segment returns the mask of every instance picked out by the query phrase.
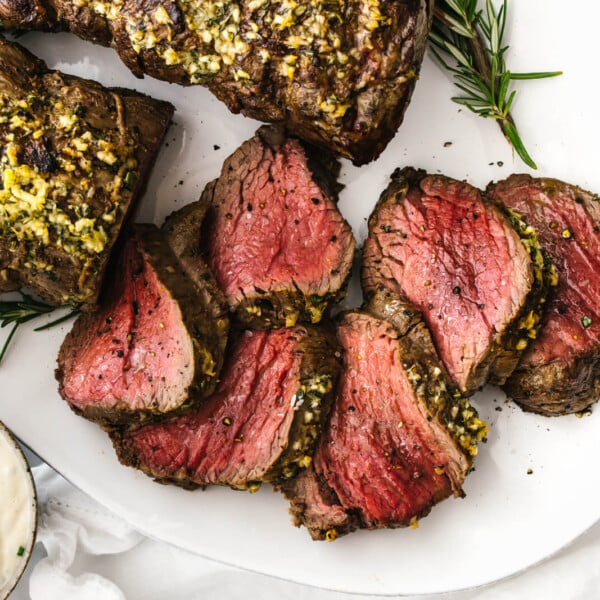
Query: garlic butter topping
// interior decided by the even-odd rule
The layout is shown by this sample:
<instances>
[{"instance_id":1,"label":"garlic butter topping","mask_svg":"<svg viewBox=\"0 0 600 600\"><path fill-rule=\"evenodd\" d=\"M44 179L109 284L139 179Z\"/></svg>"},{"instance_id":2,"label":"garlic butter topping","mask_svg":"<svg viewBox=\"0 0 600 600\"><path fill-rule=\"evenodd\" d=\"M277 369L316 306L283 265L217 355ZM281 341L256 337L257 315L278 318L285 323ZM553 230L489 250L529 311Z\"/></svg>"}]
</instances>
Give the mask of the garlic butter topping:
<instances>
[{"instance_id":1,"label":"garlic butter topping","mask_svg":"<svg viewBox=\"0 0 600 600\"><path fill-rule=\"evenodd\" d=\"M391 24L392 18L383 14L380 0L360 0L351 4L345 0L184 0L156 2L133 7L120 0L109 2L98 0L73 0L78 7L87 7L111 21L120 21L135 52L152 51L168 66L178 65L183 68L191 83L199 83L226 70L237 81L253 84L252 65L244 65L248 55L259 56L261 61L290 84L304 73L308 78L315 62L331 69L332 77L343 80L351 76L373 47L373 36L378 29ZM343 117L350 104L333 93L328 97L319 99L317 103L325 118L336 119ZM352 20L352 42L343 41L348 24L345 20Z\"/></svg>"},{"instance_id":2,"label":"garlic butter topping","mask_svg":"<svg viewBox=\"0 0 600 600\"><path fill-rule=\"evenodd\" d=\"M0 93L0 144L3 150L0 156L0 235L15 247L26 249L26 260L18 267L35 272L46 272L50 277L55 266L52 258L57 249L65 252L75 267L93 272L97 256L106 248L112 224L120 221L124 195L137 164L133 143L119 128L92 129L85 119L86 109L68 99L73 90L65 89L65 99L58 96L45 97L32 93L24 97ZM119 101L115 98L115 115L119 118ZM78 299L64 298L75 303Z\"/></svg>"},{"instance_id":3,"label":"garlic butter topping","mask_svg":"<svg viewBox=\"0 0 600 600\"><path fill-rule=\"evenodd\" d=\"M28 551L33 543L33 534L36 518L33 486L23 457L12 439L4 428L0 425L0 598L4 598L6 593L10 591L27 558Z\"/></svg>"}]
</instances>

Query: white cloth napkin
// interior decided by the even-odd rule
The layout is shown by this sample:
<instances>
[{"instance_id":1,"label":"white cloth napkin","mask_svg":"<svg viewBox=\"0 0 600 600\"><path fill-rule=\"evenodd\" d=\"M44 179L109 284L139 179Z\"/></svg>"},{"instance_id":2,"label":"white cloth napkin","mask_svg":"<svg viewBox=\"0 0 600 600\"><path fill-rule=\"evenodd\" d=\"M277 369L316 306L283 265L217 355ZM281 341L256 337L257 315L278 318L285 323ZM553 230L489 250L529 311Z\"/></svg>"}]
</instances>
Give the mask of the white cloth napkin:
<instances>
[{"instance_id":1,"label":"white cloth napkin","mask_svg":"<svg viewBox=\"0 0 600 600\"><path fill-rule=\"evenodd\" d=\"M25 576L13 594L11 600L248 600L349 600L355 596L315 589L236 569L216 563L144 536L71 485L48 466L40 465L33 469L38 492L40 514L36 550ZM434 596L403 597L407 600L506 600L542 598L546 600L600 600L600 524L570 546L544 563L516 577L485 588Z\"/></svg>"}]
</instances>

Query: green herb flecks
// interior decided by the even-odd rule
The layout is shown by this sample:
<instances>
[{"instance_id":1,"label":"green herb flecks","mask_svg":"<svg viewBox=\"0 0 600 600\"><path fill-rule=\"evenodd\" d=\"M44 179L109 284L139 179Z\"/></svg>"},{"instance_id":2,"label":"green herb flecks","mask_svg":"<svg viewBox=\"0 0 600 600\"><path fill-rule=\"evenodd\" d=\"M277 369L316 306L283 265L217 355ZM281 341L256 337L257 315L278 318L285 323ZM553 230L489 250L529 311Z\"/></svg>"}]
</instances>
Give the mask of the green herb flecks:
<instances>
[{"instance_id":1,"label":"green herb flecks","mask_svg":"<svg viewBox=\"0 0 600 600\"><path fill-rule=\"evenodd\" d=\"M25 548L23 546L19 546L17 550L17 556L23 556L25 552Z\"/></svg>"},{"instance_id":2,"label":"green herb flecks","mask_svg":"<svg viewBox=\"0 0 600 600\"><path fill-rule=\"evenodd\" d=\"M433 53L444 67L453 74L455 83L463 94L452 98L455 102L464 106L480 116L495 119L505 137L525 164L535 169L536 165L526 149L510 112L517 91L510 87L512 81L553 77L562 74L562 71L518 73L511 72L506 65L505 55L509 47L503 40L506 26L507 0L496 10L491 0L485 0L485 10L478 9L478 0L437 0L434 12L434 23L430 38Z\"/></svg>"},{"instance_id":3,"label":"green herb flecks","mask_svg":"<svg viewBox=\"0 0 600 600\"><path fill-rule=\"evenodd\" d=\"M12 301L0 301L0 327L3 328L12 325L8 335L0 351L0 362L1 362L16 331L20 325L45 314L52 312L57 308L46 303L36 299L24 293L21 293L21 299ZM79 309L73 309L65 315L41 326L36 328L35 331L45 330L57 325L67 320L77 313Z\"/></svg>"}]
</instances>

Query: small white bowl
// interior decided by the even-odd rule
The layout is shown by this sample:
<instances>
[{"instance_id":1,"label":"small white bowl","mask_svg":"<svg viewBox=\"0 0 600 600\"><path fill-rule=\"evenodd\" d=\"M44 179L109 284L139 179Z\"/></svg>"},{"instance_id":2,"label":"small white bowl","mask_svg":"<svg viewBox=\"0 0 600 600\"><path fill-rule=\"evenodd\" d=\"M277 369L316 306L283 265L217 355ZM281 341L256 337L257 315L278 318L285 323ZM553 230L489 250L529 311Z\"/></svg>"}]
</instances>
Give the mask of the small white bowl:
<instances>
[{"instance_id":1,"label":"small white bowl","mask_svg":"<svg viewBox=\"0 0 600 600\"><path fill-rule=\"evenodd\" d=\"M37 527L37 501L34 483L29 466L19 445L4 424L0 420L0 600L5 600L13 590L25 570L33 549Z\"/></svg>"}]
</instances>

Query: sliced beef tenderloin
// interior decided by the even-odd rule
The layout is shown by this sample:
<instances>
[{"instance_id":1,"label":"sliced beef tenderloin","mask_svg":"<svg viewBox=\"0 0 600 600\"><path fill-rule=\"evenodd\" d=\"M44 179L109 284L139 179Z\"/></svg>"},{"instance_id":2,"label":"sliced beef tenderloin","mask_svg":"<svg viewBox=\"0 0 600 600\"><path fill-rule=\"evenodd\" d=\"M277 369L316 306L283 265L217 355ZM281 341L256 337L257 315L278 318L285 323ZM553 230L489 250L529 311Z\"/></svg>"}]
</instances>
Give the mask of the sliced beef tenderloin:
<instances>
[{"instance_id":1,"label":"sliced beef tenderloin","mask_svg":"<svg viewBox=\"0 0 600 600\"><path fill-rule=\"evenodd\" d=\"M145 73L170 82L204 85L233 111L264 122L283 123L298 136L361 164L377 158L395 134L402 120L417 81L432 20L433 0L393 0L297 3L268 0L232 0L226 3L198 0L126 0L118 2L98 2L86 0L4 0L0 4L0 22L3 28L55 30L69 30L86 39L112 46L130 69L139 76Z\"/></svg>"},{"instance_id":2,"label":"sliced beef tenderloin","mask_svg":"<svg viewBox=\"0 0 600 600\"><path fill-rule=\"evenodd\" d=\"M408 526L428 513L432 506L451 495L463 496L462 484L471 467L478 441L485 436L486 427L466 398L453 391L433 347L427 328L422 322L415 324L404 337L387 321L361 311L353 311L343 315L338 327L338 338L344 351L344 366L328 425L321 438L314 458L312 470L283 486L284 493L290 498L295 522L305 525L314 539L331 539L357 528L376 528ZM392 300L385 310L393 319L396 308Z\"/></svg>"},{"instance_id":3,"label":"sliced beef tenderloin","mask_svg":"<svg viewBox=\"0 0 600 600\"><path fill-rule=\"evenodd\" d=\"M97 310L80 316L61 346L56 374L61 395L76 412L105 426L138 425L146 420L186 409L213 392L221 368L228 329L227 309L218 296L207 303L194 284L181 272L177 260L159 229L154 226L137 224L128 238Z\"/></svg>"},{"instance_id":4,"label":"sliced beef tenderloin","mask_svg":"<svg viewBox=\"0 0 600 600\"><path fill-rule=\"evenodd\" d=\"M3 183L0 193L0 292L27 286L50 303L80 305L85 311L94 307L112 250L144 187L173 113L171 105L128 90L103 87L97 83L49 70L44 63L19 46L0 38L0 179Z\"/></svg>"},{"instance_id":5,"label":"sliced beef tenderloin","mask_svg":"<svg viewBox=\"0 0 600 600\"><path fill-rule=\"evenodd\" d=\"M333 541L339 537L360 528L360 519L356 511L348 511L344 509L332 488L327 483L324 477L316 472L312 464L294 478L282 483L279 488L290 501L290 512L293 524L297 527L305 526L314 540L322 540Z\"/></svg>"},{"instance_id":6,"label":"sliced beef tenderloin","mask_svg":"<svg viewBox=\"0 0 600 600\"><path fill-rule=\"evenodd\" d=\"M232 345L216 392L199 408L160 423L146 425L136 431L112 433L113 441L121 463L140 469L153 478L190 488L216 484L227 485L234 488L255 490L261 482L273 482L292 477L301 468L309 465L316 440L328 411L341 363L334 336L321 329L296 327L265 331L245 331Z\"/></svg>"},{"instance_id":7,"label":"sliced beef tenderloin","mask_svg":"<svg viewBox=\"0 0 600 600\"><path fill-rule=\"evenodd\" d=\"M317 323L329 307L344 295L352 264L355 244L351 229L336 206L336 176L340 165L322 152L314 155L296 139L287 137L280 128L263 127L225 161L220 177L208 185L199 203L183 209L184 215L173 215L168 235L178 237L188 234L186 224L193 220L201 221L206 205L210 205L203 225L203 243L208 264L237 318L243 325L252 328L292 326L297 322Z\"/></svg>"},{"instance_id":8,"label":"sliced beef tenderloin","mask_svg":"<svg viewBox=\"0 0 600 600\"><path fill-rule=\"evenodd\" d=\"M600 200L598 196L558 180L545 178L533 178L527 175L514 175L501 182L490 184L486 192L494 200L521 214L522 219L537 230L541 246L554 262L559 282L550 295L542 328L523 356L517 368L504 387L506 393L525 409L547 415L557 415L582 411L600 399Z\"/></svg>"},{"instance_id":9,"label":"sliced beef tenderloin","mask_svg":"<svg viewBox=\"0 0 600 600\"><path fill-rule=\"evenodd\" d=\"M212 337L213 342L218 350L219 362L219 371L221 367L226 349L228 337L222 333L227 330L229 325L228 305L225 297L214 278L202 256L203 238L201 234L201 230L204 217L209 205L204 199L189 205L169 215L162 227L164 237L178 260L181 268L185 273L195 284L201 305L208 308L208 320L204 325L208 335Z\"/></svg>"},{"instance_id":10,"label":"sliced beef tenderloin","mask_svg":"<svg viewBox=\"0 0 600 600\"><path fill-rule=\"evenodd\" d=\"M362 273L362 284L367 299L378 290L387 290L419 311L430 329L438 352L452 379L463 393L470 393L488 382L502 384L514 369L522 352L538 330L548 285L549 267L539 249L535 232L512 214L506 214L494 205L484 200L480 192L469 184L438 175L428 175L423 171L407 168L395 172L369 220L369 234L364 247Z\"/></svg>"}]
</instances>

